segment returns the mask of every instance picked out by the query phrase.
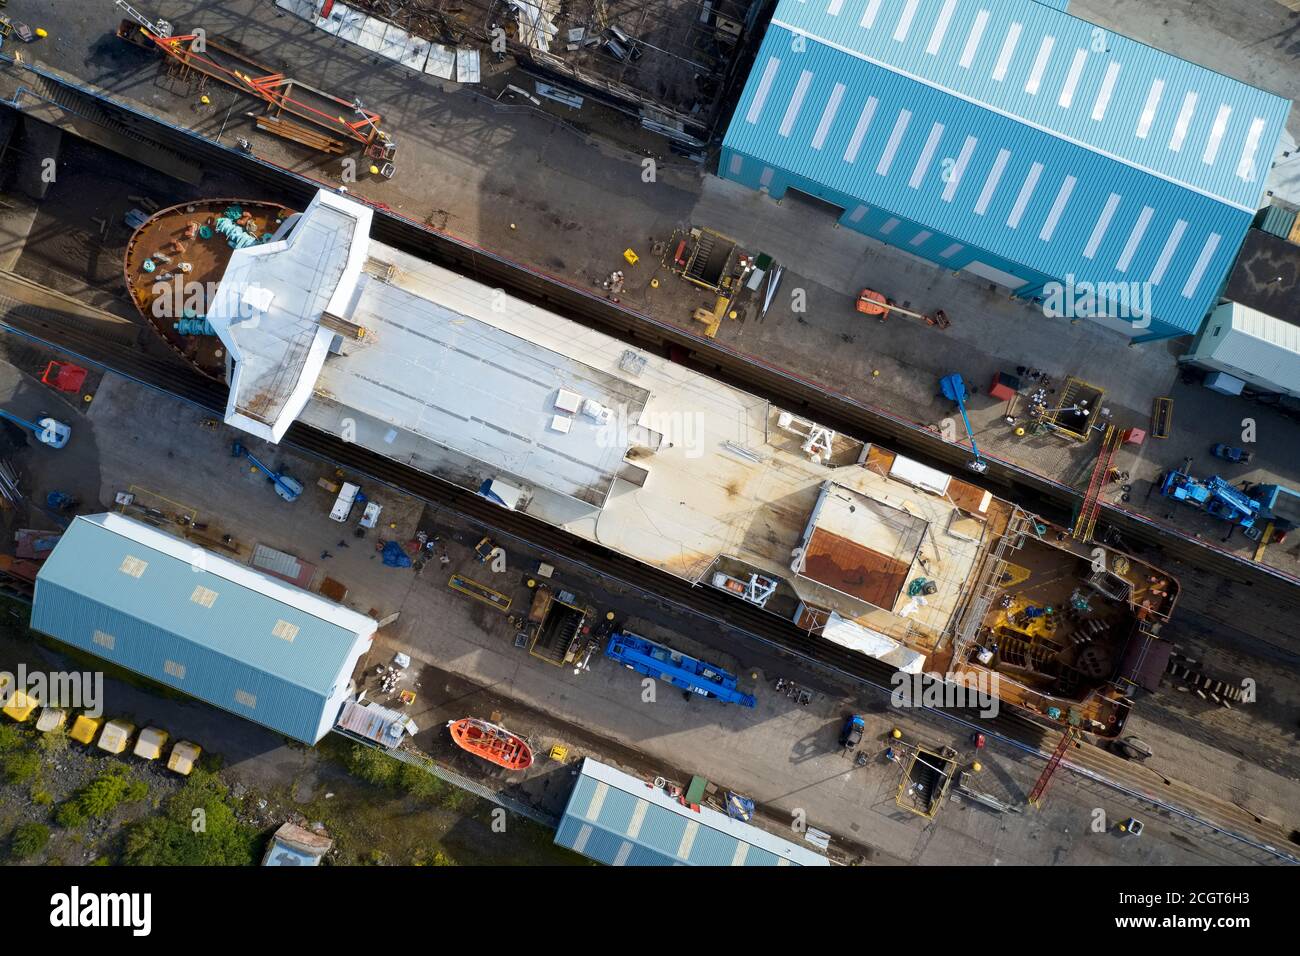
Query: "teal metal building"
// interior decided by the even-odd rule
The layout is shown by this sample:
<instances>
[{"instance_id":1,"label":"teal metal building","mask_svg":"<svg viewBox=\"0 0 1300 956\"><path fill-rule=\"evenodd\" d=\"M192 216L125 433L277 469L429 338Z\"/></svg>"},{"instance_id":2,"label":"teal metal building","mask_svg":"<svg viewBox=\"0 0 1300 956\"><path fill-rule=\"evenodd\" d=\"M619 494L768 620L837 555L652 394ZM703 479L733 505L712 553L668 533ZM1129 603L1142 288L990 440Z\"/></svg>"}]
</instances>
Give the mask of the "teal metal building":
<instances>
[{"instance_id":1,"label":"teal metal building","mask_svg":"<svg viewBox=\"0 0 1300 956\"><path fill-rule=\"evenodd\" d=\"M669 797L663 789L590 758L585 758L553 842L604 864L619 866L829 866L829 860L814 851L709 808L692 809Z\"/></svg>"},{"instance_id":2,"label":"teal metal building","mask_svg":"<svg viewBox=\"0 0 1300 956\"><path fill-rule=\"evenodd\" d=\"M84 651L308 744L314 744L334 726L360 657L369 649L376 624L373 619L116 513L76 517L37 575L30 627Z\"/></svg>"},{"instance_id":3,"label":"teal metal building","mask_svg":"<svg viewBox=\"0 0 1300 956\"><path fill-rule=\"evenodd\" d=\"M780 0L723 141L718 175L781 198L793 189L837 207L841 224L951 270L963 270L1072 317L1086 310L1139 341L1195 334L1214 304L1261 200L1266 179L1291 102L1095 26L1037 0Z\"/></svg>"}]
</instances>

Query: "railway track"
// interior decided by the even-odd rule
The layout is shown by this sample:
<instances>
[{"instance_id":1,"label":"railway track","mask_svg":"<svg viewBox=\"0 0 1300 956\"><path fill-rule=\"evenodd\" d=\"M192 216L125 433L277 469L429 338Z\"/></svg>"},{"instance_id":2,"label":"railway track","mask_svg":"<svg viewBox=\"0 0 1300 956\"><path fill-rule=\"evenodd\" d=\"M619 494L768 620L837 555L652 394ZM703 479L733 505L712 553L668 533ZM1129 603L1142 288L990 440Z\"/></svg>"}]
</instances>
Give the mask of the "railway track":
<instances>
[{"instance_id":1,"label":"railway track","mask_svg":"<svg viewBox=\"0 0 1300 956\"><path fill-rule=\"evenodd\" d=\"M667 350L698 369L843 432L889 445L945 471L960 467L970 452L919 426L661 322L613 304L590 292L530 271L499 256L431 230L383 208L378 209L371 234L380 241L458 271L643 349ZM295 424L284 443L303 453L356 472L464 516L493 531L582 563L594 572L721 622L798 660L878 688L889 688L893 668L811 635L790 623L710 588L702 588L576 538L518 512L507 512L473 493L329 435ZM1295 862L1296 833L1236 806L1159 776L1090 745L1072 753L1065 763L1080 773L1289 862ZM224 410L227 390L183 366L59 324L30 310L10 315L10 330L218 413ZM89 90L65 77L26 65L27 69L102 107L125 113L136 130L145 129L157 142L248 181L249 192L302 208L320 186L334 188L265 162L252 159ZM1131 540L1172 553L1224 575L1276 593L1291 591L1292 579L1169 532L1132 513L1106 505L1105 521ZM1067 519L1079 497L1072 489L996 460L982 483L1057 522ZM1055 745L1055 733L1020 715L1004 712L978 729L1044 758ZM968 715L939 709L946 716L974 727Z\"/></svg>"},{"instance_id":2,"label":"railway track","mask_svg":"<svg viewBox=\"0 0 1300 956\"><path fill-rule=\"evenodd\" d=\"M300 453L356 473L471 520L485 530L581 564L594 573L676 605L686 613L702 615L799 662L879 689L890 690L894 668L803 631L793 623L711 588L700 587L562 531L522 513L505 510L474 493L326 433L295 422L282 444ZM1069 768L1111 788L1156 804L1170 813L1247 844L1285 862L1298 862L1287 845L1294 840L1286 828L1186 785L1161 776L1090 744L1073 750L1065 762ZM186 401L220 416L226 407L227 389L175 360L153 356L118 339L99 337L83 326L65 326L46 310L13 308L0 328ZM1025 751L1045 758L1056 741L1056 733L1015 712L1003 711L991 720L950 708L926 708Z\"/></svg>"}]
</instances>

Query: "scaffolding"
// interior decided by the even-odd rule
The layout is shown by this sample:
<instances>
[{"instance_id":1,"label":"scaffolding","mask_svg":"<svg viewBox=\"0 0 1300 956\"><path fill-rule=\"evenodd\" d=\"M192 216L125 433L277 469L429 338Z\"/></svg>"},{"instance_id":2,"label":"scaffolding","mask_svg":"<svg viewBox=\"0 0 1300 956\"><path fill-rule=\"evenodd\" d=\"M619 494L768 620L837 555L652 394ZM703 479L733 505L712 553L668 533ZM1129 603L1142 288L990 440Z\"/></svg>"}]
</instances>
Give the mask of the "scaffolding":
<instances>
[{"instance_id":1,"label":"scaffolding","mask_svg":"<svg viewBox=\"0 0 1300 956\"><path fill-rule=\"evenodd\" d=\"M953 651L948 670L949 677L953 676L965 662L966 654L982 627L994 600L1003 588L1003 581L1015 565L1008 560L1008 552L1018 551L1023 545L1026 535L1032 533L1039 537L1038 522L1034 517L1017 506L1013 506L1008 525L987 557L966 608L954 630Z\"/></svg>"},{"instance_id":2,"label":"scaffolding","mask_svg":"<svg viewBox=\"0 0 1300 956\"><path fill-rule=\"evenodd\" d=\"M541 0L352 0L349 6L396 25L419 37L454 45L474 40L496 51L492 41L504 34L506 50L520 62L554 78L579 84L614 105L636 111L646 127L677 138L706 141L739 66L742 41L752 29L761 5L751 0L578 0L563 5Z\"/></svg>"}]
</instances>

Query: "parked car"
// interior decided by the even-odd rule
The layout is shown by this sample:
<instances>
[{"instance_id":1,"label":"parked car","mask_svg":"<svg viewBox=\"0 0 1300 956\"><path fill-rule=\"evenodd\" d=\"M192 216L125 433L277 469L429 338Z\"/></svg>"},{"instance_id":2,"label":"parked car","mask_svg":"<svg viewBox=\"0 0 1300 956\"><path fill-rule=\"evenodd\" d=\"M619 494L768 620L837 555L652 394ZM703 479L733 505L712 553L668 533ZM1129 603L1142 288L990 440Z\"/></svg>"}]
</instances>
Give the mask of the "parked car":
<instances>
[{"instance_id":1,"label":"parked car","mask_svg":"<svg viewBox=\"0 0 1300 956\"><path fill-rule=\"evenodd\" d=\"M1211 451L1214 456L1230 462L1241 464L1249 463L1252 458L1252 453L1239 447L1231 446L1224 443L1218 443L1213 446Z\"/></svg>"}]
</instances>

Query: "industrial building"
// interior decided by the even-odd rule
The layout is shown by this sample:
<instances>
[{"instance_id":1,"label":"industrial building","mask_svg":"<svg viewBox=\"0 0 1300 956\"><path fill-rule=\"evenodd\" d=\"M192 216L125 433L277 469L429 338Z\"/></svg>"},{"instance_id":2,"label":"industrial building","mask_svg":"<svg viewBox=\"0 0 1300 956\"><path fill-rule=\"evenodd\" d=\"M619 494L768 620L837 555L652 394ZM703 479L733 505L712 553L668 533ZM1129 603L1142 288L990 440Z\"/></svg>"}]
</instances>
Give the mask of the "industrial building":
<instances>
[{"instance_id":1,"label":"industrial building","mask_svg":"<svg viewBox=\"0 0 1300 956\"><path fill-rule=\"evenodd\" d=\"M75 518L37 576L31 619L32 628L74 647L307 744L313 744L333 728L359 662L370 646L376 621L116 512Z\"/></svg>"},{"instance_id":2,"label":"industrial building","mask_svg":"<svg viewBox=\"0 0 1300 956\"><path fill-rule=\"evenodd\" d=\"M1049 316L1090 318L1142 341L1196 334L1215 302L1257 208L1291 103L1031 0L780 0L725 135L718 174L780 199L798 196L825 207L842 225L949 269L966 273L1025 298L1042 300Z\"/></svg>"},{"instance_id":3,"label":"industrial building","mask_svg":"<svg viewBox=\"0 0 1300 956\"><path fill-rule=\"evenodd\" d=\"M980 650L981 639L1000 627L998 646L1012 647L1019 627L1024 652L1001 678L1007 698L1042 713L1078 712L1097 732L1115 733L1123 723L1123 692L1109 681L1137 624L1167 619L1177 591L1149 566L1127 558L1116 575L1093 575L1089 547L1047 535L1042 524L976 485L774 407L758 397L368 238L371 209L347 196L321 191L300 215L271 204L240 203L284 218L229 254L207 316L228 362L227 423L274 442L296 421L367 448L685 580L721 589L852 650L909 671L999 667L996 656ZM993 602L1012 554L1028 575L1018 581L1055 607L1079 587L1098 592L1088 642L1061 642L1071 625L1053 636L1000 618ZM159 212L161 233L185 229L184 215Z\"/></svg>"},{"instance_id":4,"label":"industrial building","mask_svg":"<svg viewBox=\"0 0 1300 956\"><path fill-rule=\"evenodd\" d=\"M830 861L813 850L777 837L750 824L706 807L691 807L669 796L663 789L589 758L585 757L553 842L609 866L828 866Z\"/></svg>"}]
</instances>

